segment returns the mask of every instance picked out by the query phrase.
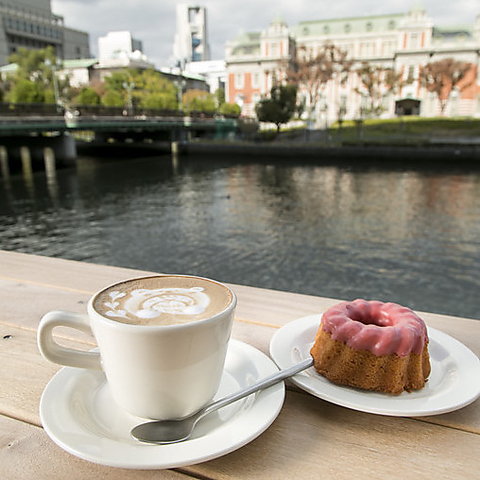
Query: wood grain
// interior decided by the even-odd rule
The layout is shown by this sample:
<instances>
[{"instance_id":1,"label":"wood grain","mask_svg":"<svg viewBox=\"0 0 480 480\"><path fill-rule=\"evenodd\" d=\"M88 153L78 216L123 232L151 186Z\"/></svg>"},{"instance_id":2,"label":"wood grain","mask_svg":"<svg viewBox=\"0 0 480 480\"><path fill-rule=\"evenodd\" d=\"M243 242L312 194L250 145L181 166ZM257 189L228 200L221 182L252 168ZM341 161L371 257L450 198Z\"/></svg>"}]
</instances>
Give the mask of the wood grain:
<instances>
[{"instance_id":1,"label":"wood grain","mask_svg":"<svg viewBox=\"0 0 480 480\"><path fill-rule=\"evenodd\" d=\"M474 453L480 446L480 400L458 411L443 415L421 418L397 418L372 415L347 409L325 402L289 385L286 402L279 417L269 429L253 442L233 453L203 464L165 472L135 472L98 466L75 458L54 445L41 429L38 411L39 401L46 384L60 367L49 363L41 357L36 344L36 330L41 316L51 310L61 309L85 313L88 300L95 291L117 281L150 273L139 271L0 251L0 289L2 293L2 306L0 312L0 469L4 478L94 478L101 475L106 478L182 478L255 479L328 478L390 478L397 475L402 478L477 478L480 470L480 457ZM237 285L232 285L239 299L232 335L268 354L270 339L281 326L300 317L321 312L338 301L333 299L280 292ZM419 312L428 324L453 336L480 356L480 321ZM56 334L59 341L75 348L91 349L95 344L93 338L68 329L58 329Z\"/></svg>"}]
</instances>

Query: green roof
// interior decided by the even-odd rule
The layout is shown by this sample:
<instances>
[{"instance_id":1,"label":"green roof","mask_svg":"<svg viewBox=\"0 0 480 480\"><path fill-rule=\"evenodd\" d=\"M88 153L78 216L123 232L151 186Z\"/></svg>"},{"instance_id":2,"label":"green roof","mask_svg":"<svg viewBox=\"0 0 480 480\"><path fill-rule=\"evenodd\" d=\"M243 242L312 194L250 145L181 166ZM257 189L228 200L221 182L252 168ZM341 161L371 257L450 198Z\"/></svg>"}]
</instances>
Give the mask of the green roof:
<instances>
[{"instance_id":1,"label":"green roof","mask_svg":"<svg viewBox=\"0 0 480 480\"><path fill-rule=\"evenodd\" d=\"M441 26L437 26L433 27L433 33L435 34L436 33L444 35L466 34L470 36L474 35L473 34L473 31L471 26L467 25L459 25L457 26L449 26L445 27Z\"/></svg>"},{"instance_id":2,"label":"green roof","mask_svg":"<svg viewBox=\"0 0 480 480\"><path fill-rule=\"evenodd\" d=\"M235 38L235 42L242 45L251 45L258 44L260 41L261 33L259 32L242 32Z\"/></svg>"},{"instance_id":3,"label":"green roof","mask_svg":"<svg viewBox=\"0 0 480 480\"><path fill-rule=\"evenodd\" d=\"M260 44L261 32L243 32L235 38L235 45L233 49L232 53L236 55L240 54L249 55L260 52Z\"/></svg>"},{"instance_id":4,"label":"green roof","mask_svg":"<svg viewBox=\"0 0 480 480\"><path fill-rule=\"evenodd\" d=\"M3 73L13 73L17 71L18 69L18 64L14 63L12 63L0 67L0 72Z\"/></svg>"},{"instance_id":5,"label":"green roof","mask_svg":"<svg viewBox=\"0 0 480 480\"><path fill-rule=\"evenodd\" d=\"M63 68L88 68L98 63L98 59L90 58L86 58L88 59L80 59L64 60L62 64Z\"/></svg>"},{"instance_id":6,"label":"green roof","mask_svg":"<svg viewBox=\"0 0 480 480\"><path fill-rule=\"evenodd\" d=\"M382 32L396 29L401 21L407 16L402 13L400 14L381 15L373 16L351 17L300 22L298 25L294 26L290 29L295 37L331 35L352 34L357 34L373 32Z\"/></svg>"}]
</instances>

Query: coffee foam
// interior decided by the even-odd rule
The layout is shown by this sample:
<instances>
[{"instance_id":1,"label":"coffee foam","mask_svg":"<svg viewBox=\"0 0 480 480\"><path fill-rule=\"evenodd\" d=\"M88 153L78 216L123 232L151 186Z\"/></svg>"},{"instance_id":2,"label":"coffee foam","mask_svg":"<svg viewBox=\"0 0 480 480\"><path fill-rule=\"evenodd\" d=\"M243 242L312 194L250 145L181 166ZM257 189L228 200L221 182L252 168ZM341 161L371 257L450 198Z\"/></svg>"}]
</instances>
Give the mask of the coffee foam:
<instances>
[{"instance_id":1,"label":"coffee foam","mask_svg":"<svg viewBox=\"0 0 480 480\"><path fill-rule=\"evenodd\" d=\"M194 277L170 276L156 276L123 282L110 287L101 292L95 299L93 305L95 310L105 317L124 323L143 325L168 325L183 324L208 318L226 309L231 303L233 299L231 292L224 286L213 281Z\"/></svg>"}]
</instances>

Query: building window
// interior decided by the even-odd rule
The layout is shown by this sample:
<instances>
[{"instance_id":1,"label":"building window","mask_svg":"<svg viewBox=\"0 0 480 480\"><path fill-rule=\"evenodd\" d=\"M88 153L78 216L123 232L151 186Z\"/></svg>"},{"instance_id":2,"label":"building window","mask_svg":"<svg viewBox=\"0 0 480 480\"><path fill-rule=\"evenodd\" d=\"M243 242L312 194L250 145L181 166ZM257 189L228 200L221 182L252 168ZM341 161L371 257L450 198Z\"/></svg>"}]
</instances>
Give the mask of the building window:
<instances>
[{"instance_id":1,"label":"building window","mask_svg":"<svg viewBox=\"0 0 480 480\"><path fill-rule=\"evenodd\" d=\"M330 27L327 25L325 25L323 31L324 29L324 34L329 34L330 32Z\"/></svg>"},{"instance_id":2,"label":"building window","mask_svg":"<svg viewBox=\"0 0 480 480\"><path fill-rule=\"evenodd\" d=\"M382 54L387 56L392 55L393 55L395 48L395 42L385 42L382 46Z\"/></svg>"},{"instance_id":3,"label":"building window","mask_svg":"<svg viewBox=\"0 0 480 480\"><path fill-rule=\"evenodd\" d=\"M413 81L415 77L415 66L411 65L408 68L407 78L407 82L409 83L413 82Z\"/></svg>"},{"instance_id":4,"label":"building window","mask_svg":"<svg viewBox=\"0 0 480 480\"><path fill-rule=\"evenodd\" d=\"M242 73L237 73L235 76L235 87L238 88L243 88L244 84L244 77Z\"/></svg>"},{"instance_id":5,"label":"building window","mask_svg":"<svg viewBox=\"0 0 480 480\"><path fill-rule=\"evenodd\" d=\"M412 33L410 36L410 48L414 49L417 48L418 48L418 34L416 33Z\"/></svg>"},{"instance_id":6,"label":"building window","mask_svg":"<svg viewBox=\"0 0 480 480\"><path fill-rule=\"evenodd\" d=\"M395 21L391 20L388 24L388 29L390 30L394 30L396 26Z\"/></svg>"},{"instance_id":7,"label":"building window","mask_svg":"<svg viewBox=\"0 0 480 480\"><path fill-rule=\"evenodd\" d=\"M278 44L275 42L270 45L271 49L271 56L274 57L278 56Z\"/></svg>"},{"instance_id":8,"label":"building window","mask_svg":"<svg viewBox=\"0 0 480 480\"><path fill-rule=\"evenodd\" d=\"M373 26L372 22L367 22L366 27L367 32L369 32L373 30Z\"/></svg>"},{"instance_id":9,"label":"building window","mask_svg":"<svg viewBox=\"0 0 480 480\"><path fill-rule=\"evenodd\" d=\"M360 45L361 50L361 56L366 57L371 57L375 55L375 44L373 43L365 43Z\"/></svg>"},{"instance_id":10,"label":"building window","mask_svg":"<svg viewBox=\"0 0 480 480\"><path fill-rule=\"evenodd\" d=\"M347 23L346 25L345 23L344 30L347 34L348 33L351 31L351 25Z\"/></svg>"},{"instance_id":11,"label":"building window","mask_svg":"<svg viewBox=\"0 0 480 480\"><path fill-rule=\"evenodd\" d=\"M304 27L303 30L303 34L305 35L309 35L310 32L308 27Z\"/></svg>"}]
</instances>

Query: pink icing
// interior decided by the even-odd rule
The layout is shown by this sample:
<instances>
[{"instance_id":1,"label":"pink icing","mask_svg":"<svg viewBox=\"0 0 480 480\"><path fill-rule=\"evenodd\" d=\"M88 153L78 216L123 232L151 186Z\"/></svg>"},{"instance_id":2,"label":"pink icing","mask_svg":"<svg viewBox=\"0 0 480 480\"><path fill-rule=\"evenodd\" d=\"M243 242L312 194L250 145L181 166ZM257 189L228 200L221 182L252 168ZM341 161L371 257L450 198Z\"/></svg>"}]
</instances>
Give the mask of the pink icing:
<instances>
[{"instance_id":1,"label":"pink icing","mask_svg":"<svg viewBox=\"0 0 480 480\"><path fill-rule=\"evenodd\" d=\"M334 340L343 342L356 350L367 350L378 356L396 354L400 356L405 356L411 353L420 354L423 350L425 343L429 341L426 326L422 319L410 309L394 303L385 303L378 301L367 301L360 298L351 302L342 302L328 309L322 316L321 326L324 331L329 332Z\"/></svg>"}]
</instances>

